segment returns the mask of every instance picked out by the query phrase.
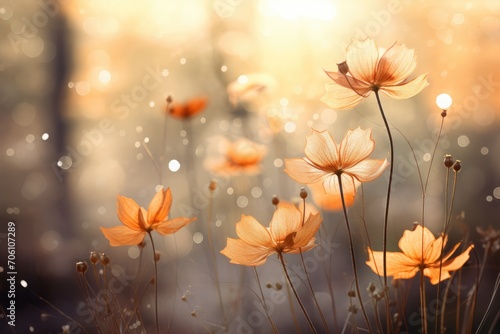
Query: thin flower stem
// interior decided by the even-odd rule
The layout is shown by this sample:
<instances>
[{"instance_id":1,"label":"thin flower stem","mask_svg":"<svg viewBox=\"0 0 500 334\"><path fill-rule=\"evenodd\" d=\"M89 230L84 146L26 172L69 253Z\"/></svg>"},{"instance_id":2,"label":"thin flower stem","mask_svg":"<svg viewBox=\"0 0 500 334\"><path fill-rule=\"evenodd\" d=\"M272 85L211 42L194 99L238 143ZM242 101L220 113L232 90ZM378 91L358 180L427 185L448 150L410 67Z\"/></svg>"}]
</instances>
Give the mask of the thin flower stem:
<instances>
[{"instance_id":1,"label":"thin flower stem","mask_svg":"<svg viewBox=\"0 0 500 334\"><path fill-rule=\"evenodd\" d=\"M425 289L424 270L423 265L420 271L420 293L421 307L422 327L422 333L425 334L427 333L427 317Z\"/></svg>"},{"instance_id":2,"label":"thin flower stem","mask_svg":"<svg viewBox=\"0 0 500 334\"><path fill-rule=\"evenodd\" d=\"M173 322L175 317L176 305L177 294L178 276L178 270L179 262L178 251L178 247L177 240L175 234L173 234L174 243L175 247L175 267L174 282L173 287L174 285L174 297L172 303L172 315L170 318L168 325L167 333L171 333L171 330L173 326Z\"/></svg>"},{"instance_id":3,"label":"thin flower stem","mask_svg":"<svg viewBox=\"0 0 500 334\"><path fill-rule=\"evenodd\" d=\"M428 172L427 173L425 182L423 187L422 200L422 213L421 223L424 228L425 226L425 201L427 188L430 176L432 166L435 155L441 135L444 123L444 121L445 117L442 117L441 122L440 128L438 133L438 137L435 144L432 155L431 154L431 159Z\"/></svg>"},{"instance_id":4,"label":"thin flower stem","mask_svg":"<svg viewBox=\"0 0 500 334\"><path fill-rule=\"evenodd\" d=\"M445 200L445 214L443 228L443 236L442 234L443 240L446 233L448 219L448 199L449 177L449 172L450 168L448 166L446 169L444 202ZM437 333L439 321L438 321L440 313L439 311L440 309L439 305L440 299L440 292L441 284L438 284L437 289L436 309L435 316L436 321L435 322L435 333ZM443 261L444 243L444 239L441 245L440 259L439 272L439 278L441 278ZM455 191L455 186L454 189Z\"/></svg>"},{"instance_id":5,"label":"thin flower stem","mask_svg":"<svg viewBox=\"0 0 500 334\"><path fill-rule=\"evenodd\" d=\"M300 254L301 260L308 284L310 292L313 298L315 305L319 312L320 316L320 317L327 332L328 333L330 333L330 331L325 317L317 300L308 272L307 267L306 267L303 254L302 249L300 249ZM304 226L305 221L306 203L305 198L303 198L303 211L302 222L302 226Z\"/></svg>"},{"instance_id":6,"label":"thin flower stem","mask_svg":"<svg viewBox=\"0 0 500 334\"><path fill-rule=\"evenodd\" d=\"M341 198L345 220L346 226L348 233L350 249L351 257L353 268L355 285L357 294L360 304L361 309L370 333L373 332L363 303L359 286L359 282L357 272L356 261L353 244L353 240L349 221L348 217L347 212L343 190L341 175L337 174L338 179Z\"/></svg>"},{"instance_id":7,"label":"thin flower stem","mask_svg":"<svg viewBox=\"0 0 500 334\"><path fill-rule=\"evenodd\" d=\"M226 332L228 331L228 327L227 318L223 302L220 286L220 282L216 257L211 228L210 223L212 218L213 204L213 197L211 194L209 201L208 216L207 233L209 246L213 264L214 268L215 281L219 300L220 307L223 314L224 320L224 327Z\"/></svg>"},{"instance_id":8,"label":"thin flower stem","mask_svg":"<svg viewBox=\"0 0 500 334\"><path fill-rule=\"evenodd\" d=\"M153 238L151 232L152 231L148 231L148 234L150 238L152 246L155 271L154 281L155 285L155 316L156 330L157 334L161 333L160 332L159 328L158 307L158 273L156 257L156 252Z\"/></svg>"},{"instance_id":9,"label":"thin flower stem","mask_svg":"<svg viewBox=\"0 0 500 334\"><path fill-rule=\"evenodd\" d=\"M386 204L384 217L383 238L383 267L384 287L384 291L386 296L385 300L386 310L386 314L387 330L391 329L391 322L389 308L389 302L387 297L388 293L387 272L387 242L388 222L388 218L391 192L393 175L394 163L394 147L392 135L389 125L382 106L378 90L374 91L376 97L377 103L379 107L384 124L386 128L390 146L390 169L387 190Z\"/></svg>"},{"instance_id":10,"label":"thin flower stem","mask_svg":"<svg viewBox=\"0 0 500 334\"><path fill-rule=\"evenodd\" d=\"M279 332L277 328L268 311L268 309L266 301L262 288L260 280L256 267L254 265L253 270L254 268L254 272L257 282L261 296L263 305L265 310L266 315L273 329L273 333L278 334Z\"/></svg>"},{"instance_id":11,"label":"thin flower stem","mask_svg":"<svg viewBox=\"0 0 500 334\"><path fill-rule=\"evenodd\" d=\"M282 265L283 270L289 284L297 300L299 305L301 308L310 328L313 332L313 333L317 334L317 332L304 306L301 301L299 296L290 278L287 270L282 252L278 252L278 256Z\"/></svg>"},{"instance_id":12,"label":"thin flower stem","mask_svg":"<svg viewBox=\"0 0 500 334\"><path fill-rule=\"evenodd\" d=\"M156 160L153 155L147 144L144 142L143 141L142 146L146 153L151 160L158 174L160 185L162 182L162 177L161 168Z\"/></svg>"},{"instance_id":13,"label":"thin flower stem","mask_svg":"<svg viewBox=\"0 0 500 334\"><path fill-rule=\"evenodd\" d=\"M378 333L383 333L382 325L380 319L380 315L378 309L378 302L374 300L372 297L373 302L375 317Z\"/></svg>"},{"instance_id":14,"label":"thin flower stem","mask_svg":"<svg viewBox=\"0 0 500 334\"><path fill-rule=\"evenodd\" d=\"M88 333L87 331L82 324L77 321L68 315L63 311L59 308L46 299L36 293L32 290L28 288L29 291L36 297L47 304L57 312L64 317L76 325L80 328L86 333ZM86 275L83 273L81 274L84 280L86 280L84 276ZM14 326L10 326L8 327L12 327Z\"/></svg>"}]
</instances>

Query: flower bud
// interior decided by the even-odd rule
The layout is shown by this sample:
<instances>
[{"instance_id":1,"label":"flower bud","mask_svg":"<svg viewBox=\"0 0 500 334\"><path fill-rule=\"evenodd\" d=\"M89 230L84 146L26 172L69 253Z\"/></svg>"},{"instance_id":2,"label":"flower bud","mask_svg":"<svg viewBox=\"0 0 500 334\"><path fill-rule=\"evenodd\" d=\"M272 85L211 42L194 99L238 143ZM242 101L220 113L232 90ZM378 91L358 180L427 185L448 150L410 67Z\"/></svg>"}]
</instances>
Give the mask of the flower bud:
<instances>
[{"instance_id":1,"label":"flower bud","mask_svg":"<svg viewBox=\"0 0 500 334\"><path fill-rule=\"evenodd\" d=\"M279 199L277 195L273 195L272 200L272 204L276 206L279 204Z\"/></svg>"},{"instance_id":2,"label":"flower bud","mask_svg":"<svg viewBox=\"0 0 500 334\"><path fill-rule=\"evenodd\" d=\"M99 257L95 251L91 251L90 254L89 258L90 262L94 265L99 261Z\"/></svg>"},{"instance_id":3,"label":"flower bud","mask_svg":"<svg viewBox=\"0 0 500 334\"><path fill-rule=\"evenodd\" d=\"M348 291L347 295L350 297L355 297L356 295L355 291L351 290L349 291Z\"/></svg>"},{"instance_id":4,"label":"flower bud","mask_svg":"<svg viewBox=\"0 0 500 334\"><path fill-rule=\"evenodd\" d=\"M217 186L217 181L214 179L213 178L210 182L209 186L209 190L212 192L214 192L216 190Z\"/></svg>"},{"instance_id":5,"label":"flower bud","mask_svg":"<svg viewBox=\"0 0 500 334\"><path fill-rule=\"evenodd\" d=\"M166 98L166 102L170 104L171 103L173 102L173 99L171 95L170 95Z\"/></svg>"},{"instance_id":6,"label":"flower bud","mask_svg":"<svg viewBox=\"0 0 500 334\"><path fill-rule=\"evenodd\" d=\"M302 199L306 199L308 195L308 192L307 191L303 186L300 190L300 196Z\"/></svg>"},{"instance_id":7,"label":"flower bud","mask_svg":"<svg viewBox=\"0 0 500 334\"><path fill-rule=\"evenodd\" d=\"M344 75L345 75L349 72L349 68L346 61L342 62L337 64L339 72Z\"/></svg>"},{"instance_id":8,"label":"flower bud","mask_svg":"<svg viewBox=\"0 0 500 334\"><path fill-rule=\"evenodd\" d=\"M84 261L82 262L77 262L76 265L76 269L79 273L83 274L87 271L88 267L87 263Z\"/></svg>"},{"instance_id":9,"label":"flower bud","mask_svg":"<svg viewBox=\"0 0 500 334\"><path fill-rule=\"evenodd\" d=\"M446 168L451 168L453 166L454 162L454 161L451 155L447 154L446 154L444 158L444 164Z\"/></svg>"},{"instance_id":10,"label":"flower bud","mask_svg":"<svg viewBox=\"0 0 500 334\"><path fill-rule=\"evenodd\" d=\"M461 169L461 162L460 160L456 160L456 161L453 166L453 168L455 172L459 172Z\"/></svg>"},{"instance_id":11,"label":"flower bud","mask_svg":"<svg viewBox=\"0 0 500 334\"><path fill-rule=\"evenodd\" d=\"M106 255L108 254L102 253L100 255L100 260L101 264L105 266L109 264L110 260L108 256Z\"/></svg>"}]
</instances>

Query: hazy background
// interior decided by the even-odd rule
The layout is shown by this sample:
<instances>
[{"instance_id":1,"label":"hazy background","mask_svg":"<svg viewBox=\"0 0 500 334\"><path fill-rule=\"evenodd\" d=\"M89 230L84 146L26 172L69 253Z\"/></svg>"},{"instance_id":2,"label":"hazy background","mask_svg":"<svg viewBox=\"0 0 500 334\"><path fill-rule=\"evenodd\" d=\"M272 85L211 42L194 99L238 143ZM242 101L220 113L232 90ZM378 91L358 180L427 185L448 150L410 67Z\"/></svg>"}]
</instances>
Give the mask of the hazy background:
<instances>
[{"instance_id":1,"label":"hazy background","mask_svg":"<svg viewBox=\"0 0 500 334\"><path fill-rule=\"evenodd\" d=\"M90 328L77 304L83 299L76 283L75 261L87 260L89 251L108 252L115 273L132 273L137 266L138 247L111 248L98 227L120 225L116 215L116 194L124 195L147 207L159 184L172 189L174 200L171 216L198 216L198 220L172 237L157 237L159 251L163 254L160 274L161 308L168 319L174 301L178 330L201 331L201 322L221 323L207 243L208 183L214 176L219 181L211 220L217 254L225 245L225 236L234 234L234 225L243 213L254 216L267 227L274 209L270 200L275 193L283 200L296 201L300 186L283 173L283 158L302 157L305 139L313 129L328 129L339 142L349 127L372 128L376 147L373 158L388 158L390 148L373 95L349 112L329 110L320 100L329 80L323 70L335 70L352 38L370 36L380 47L389 48L397 40L416 50L418 65L414 75L427 72L430 85L413 99L397 101L382 99L389 121L403 133L414 149L423 175L427 172L441 113L434 100L439 93L449 93L453 98L428 185L427 224L437 236L441 229L444 211L444 153L462 161L453 213L465 212L465 218L453 225L450 244L462 240L466 230L482 257L476 226L500 228L500 93L500 3L496 1L300 1L264 0L112 1L4 1L0 2L0 112L0 217L2 237L8 221L16 222L17 280L25 279L31 289ZM390 215L389 248L394 251L402 232L420 219L421 199L419 176L410 148L401 135L395 130L396 149L394 189ZM260 175L231 177L210 175L202 163L211 154L218 135L232 140L243 136L268 147ZM373 247L381 250L383 212L387 175L364 186L364 205L359 197L351 211L364 287L376 278L363 263L368 257L362 252L365 238L360 217L363 211ZM344 297L352 276L342 214L325 212L324 227L336 244L331 260L319 262L333 264L340 323L344 321L349 301ZM16 332L25 333L32 325L34 332L58 331L68 321L18 285ZM252 270L229 264L222 255L217 258L224 294L229 300L239 294L249 298L234 311L232 330L239 330L238 314L249 314L255 296L241 287L250 285L257 290ZM207 96L209 103L205 112L185 122L165 116L165 100L170 94L176 103L198 96ZM240 82L256 80L237 107L232 104L225 89L239 77ZM263 282L281 281L280 267L274 259L258 270ZM496 253L487 266L484 288L488 299L500 260ZM291 325L286 302L275 316L281 331ZM321 268L317 288L326 307L332 306ZM161 160L162 181L144 147L144 142L157 160ZM179 299L185 290L195 291L187 304ZM3 307L6 301L5 278L1 279ZM268 326L267 322L254 328L257 333ZM152 272L152 262L145 262L145 271ZM195 322L189 314L195 309L199 314ZM178 280L171 278L177 263ZM6 255L6 242L2 239L2 253ZM51 315L47 320L39 315L45 312ZM147 294L144 304L153 302ZM150 259L149 244L145 256Z\"/></svg>"}]
</instances>

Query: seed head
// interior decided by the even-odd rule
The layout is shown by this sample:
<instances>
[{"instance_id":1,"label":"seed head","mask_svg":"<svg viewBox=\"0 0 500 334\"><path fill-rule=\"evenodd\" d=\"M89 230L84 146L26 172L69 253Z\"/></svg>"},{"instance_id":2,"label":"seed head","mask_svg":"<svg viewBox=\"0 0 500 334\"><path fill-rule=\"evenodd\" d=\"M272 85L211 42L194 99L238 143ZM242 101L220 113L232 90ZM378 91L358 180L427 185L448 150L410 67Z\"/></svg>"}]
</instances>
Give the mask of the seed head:
<instances>
[{"instance_id":1,"label":"seed head","mask_svg":"<svg viewBox=\"0 0 500 334\"><path fill-rule=\"evenodd\" d=\"M100 256L100 260L101 264L105 266L109 264L110 263L110 259L107 255L106 253L101 253Z\"/></svg>"},{"instance_id":2,"label":"seed head","mask_svg":"<svg viewBox=\"0 0 500 334\"><path fill-rule=\"evenodd\" d=\"M303 186L300 190L300 196L302 199L306 199L308 195L308 192L307 191Z\"/></svg>"},{"instance_id":3,"label":"seed head","mask_svg":"<svg viewBox=\"0 0 500 334\"><path fill-rule=\"evenodd\" d=\"M91 251L89 257L90 262L94 265L99 261L99 257L95 251Z\"/></svg>"},{"instance_id":4,"label":"seed head","mask_svg":"<svg viewBox=\"0 0 500 334\"><path fill-rule=\"evenodd\" d=\"M456 161L453 166L453 170L456 172L459 172L461 169L461 162L460 160L456 160Z\"/></svg>"},{"instance_id":5,"label":"seed head","mask_svg":"<svg viewBox=\"0 0 500 334\"><path fill-rule=\"evenodd\" d=\"M88 270L88 266L85 260L81 262L77 262L76 265L76 269L79 273L83 274Z\"/></svg>"},{"instance_id":6,"label":"seed head","mask_svg":"<svg viewBox=\"0 0 500 334\"><path fill-rule=\"evenodd\" d=\"M453 166L454 162L454 161L451 155L447 154L446 154L444 158L444 164L446 168L451 168Z\"/></svg>"},{"instance_id":7,"label":"seed head","mask_svg":"<svg viewBox=\"0 0 500 334\"><path fill-rule=\"evenodd\" d=\"M277 195L273 195L272 200L272 204L276 206L279 204L279 199Z\"/></svg>"},{"instance_id":8,"label":"seed head","mask_svg":"<svg viewBox=\"0 0 500 334\"><path fill-rule=\"evenodd\" d=\"M349 72L349 68L347 62L345 61L337 64L339 72L344 75L345 75Z\"/></svg>"}]
</instances>

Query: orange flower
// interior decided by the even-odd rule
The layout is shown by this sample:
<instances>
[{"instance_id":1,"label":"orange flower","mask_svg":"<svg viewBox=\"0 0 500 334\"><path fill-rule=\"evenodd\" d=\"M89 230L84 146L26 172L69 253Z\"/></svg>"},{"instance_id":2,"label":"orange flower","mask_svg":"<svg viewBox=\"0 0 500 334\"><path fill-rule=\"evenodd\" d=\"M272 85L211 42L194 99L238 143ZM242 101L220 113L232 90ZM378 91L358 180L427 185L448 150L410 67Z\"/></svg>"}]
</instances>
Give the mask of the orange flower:
<instances>
[{"instance_id":1,"label":"orange flower","mask_svg":"<svg viewBox=\"0 0 500 334\"><path fill-rule=\"evenodd\" d=\"M172 197L170 189L162 189L156 193L150 203L147 211L141 207L132 199L122 196L118 196L118 208L117 212L119 220L125 225L109 228L99 227L112 246L139 245L143 240L146 234L154 230L163 235L175 233L181 228L197 219L195 218L187 218L181 217L168 220L168 216L172 202Z\"/></svg>"},{"instance_id":2,"label":"orange flower","mask_svg":"<svg viewBox=\"0 0 500 334\"><path fill-rule=\"evenodd\" d=\"M208 158L205 162L205 167L214 174L228 173L232 175L243 174L256 174L260 172L260 162L265 155L267 150L264 146L251 141L245 138L240 138L232 143L226 139L217 138L219 139L213 141L218 145L219 156L217 157Z\"/></svg>"},{"instance_id":3,"label":"orange flower","mask_svg":"<svg viewBox=\"0 0 500 334\"><path fill-rule=\"evenodd\" d=\"M204 110L207 105L207 98L203 97L197 97L193 98L182 104L175 104L169 107L168 108L167 113L175 118L184 119L192 118L193 117Z\"/></svg>"},{"instance_id":4,"label":"orange flower","mask_svg":"<svg viewBox=\"0 0 500 334\"><path fill-rule=\"evenodd\" d=\"M241 104L247 109L251 111L259 111L263 105L267 103L271 95L275 92L277 84L275 79L270 75L266 73L252 73L254 74L241 75L234 81L228 85L227 90L228 98L232 105L235 106Z\"/></svg>"},{"instance_id":5,"label":"orange flower","mask_svg":"<svg viewBox=\"0 0 500 334\"><path fill-rule=\"evenodd\" d=\"M461 254L452 259L450 257L460 245L459 243L453 247L451 251L442 258L441 276L439 275L441 259L441 252L447 242L447 235L442 235L436 239L430 230L417 224L413 231L407 230L404 233L398 244L402 252L387 252L387 275L392 276L396 279L406 279L414 277L422 267L424 275L430 278L431 284L436 284L451 277L449 271L455 271L461 268L468 259L473 245L471 245ZM379 275L384 275L380 272L383 267L383 252L376 252L368 248L369 260L366 262L373 271Z\"/></svg>"},{"instance_id":6,"label":"orange flower","mask_svg":"<svg viewBox=\"0 0 500 334\"><path fill-rule=\"evenodd\" d=\"M355 106L372 91L382 91L392 98L403 99L411 97L417 94L428 85L427 74L423 74L411 80L407 79L416 67L416 58L413 49L409 49L403 44L396 43L380 55L374 41L370 39L355 40L347 47L346 56L346 61L338 64L339 72L324 71L335 83L331 85L326 85L326 93L321 100L334 109L349 109Z\"/></svg>"},{"instance_id":7,"label":"orange flower","mask_svg":"<svg viewBox=\"0 0 500 334\"><path fill-rule=\"evenodd\" d=\"M322 182L317 182L319 183L310 184L309 187L311 191L314 202L324 210L333 211L342 210L342 201L340 193L329 193L325 192ZM348 193L344 195L344 200L347 208L354 204L355 197L355 193ZM356 188L361 184L355 178L354 180Z\"/></svg>"},{"instance_id":8,"label":"orange flower","mask_svg":"<svg viewBox=\"0 0 500 334\"><path fill-rule=\"evenodd\" d=\"M328 132L324 131L319 132L314 129L312 135L306 137L305 158L289 159L285 160L286 172L291 178L300 183L311 184L322 182L325 192L331 194L340 194L339 181L337 175L340 175L342 182L342 189L346 199L349 196L354 196L356 192L357 182L365 182L370 181L376 178L381 174L388 164L386 159L382 160L366 159L374 149L374 142L371 137L371 129L365 130L359 128L348 131L339 147Z\"/></svg>"},{"instance_id":9,"label":"orange flower","mask_svg":"<svg viewBox=\"0 0 500 334\"><path fill-rule=\"evenodd\" d=\"M268 228L264 227L256 220L251 216L242 215L241 219L236 225L236 232L240 239L227 238L227 246L220 252L224 255L229 258L231 263L239 264L249 266L257 266L265 263L268 256L277 253L297 253L309 250L316 246L314 236L319 228L323 218L318 213L309 215L304 224L302 221L302 214L295 206L289 203L279 203Z\"/></svg>"}]
</instances>

